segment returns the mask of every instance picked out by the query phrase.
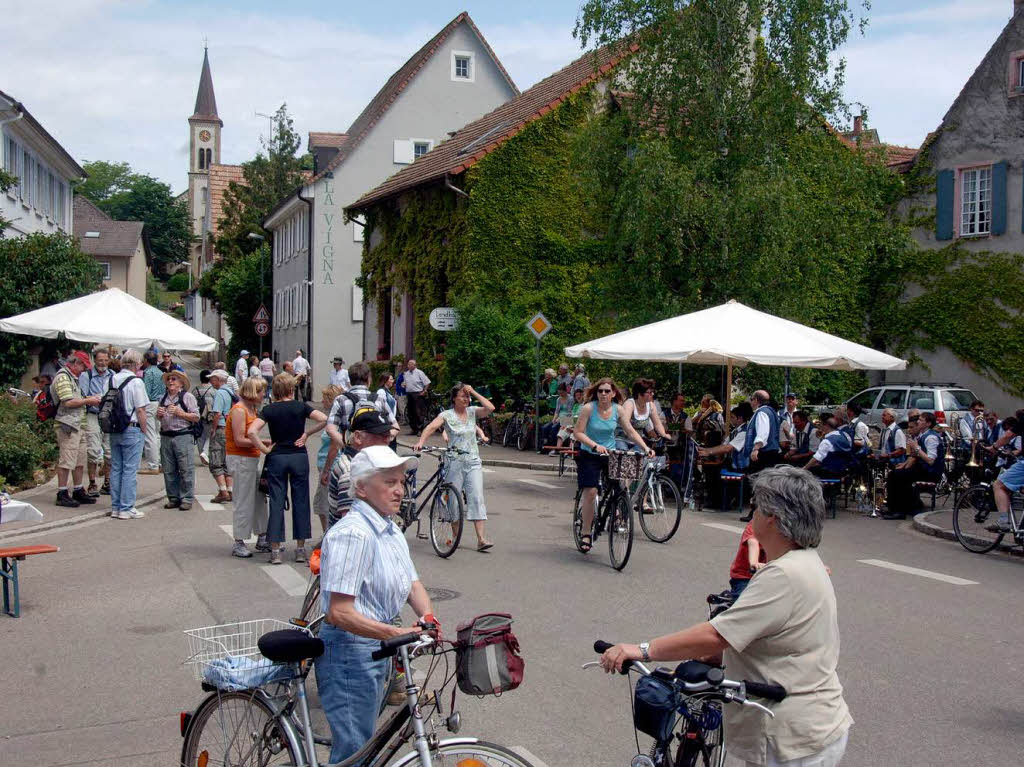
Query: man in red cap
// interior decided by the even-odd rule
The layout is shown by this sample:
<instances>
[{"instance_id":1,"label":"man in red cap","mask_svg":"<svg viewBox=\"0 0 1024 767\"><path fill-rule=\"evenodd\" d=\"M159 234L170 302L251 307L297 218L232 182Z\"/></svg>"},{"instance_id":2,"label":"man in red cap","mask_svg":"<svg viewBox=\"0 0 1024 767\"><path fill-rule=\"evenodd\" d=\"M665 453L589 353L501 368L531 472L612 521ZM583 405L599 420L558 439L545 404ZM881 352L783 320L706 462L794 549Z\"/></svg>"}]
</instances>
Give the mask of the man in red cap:
<instances>
[{"instance_id":1,"label":"man in red cap","mask_svg":"<svg viewBox=\"0 0 1024 767\"><path fill-rule=\"evenodd\" d=\"M50 388L52 400L58 404L58 410L54 418L59 454L57 470L58 490L56 502L58 506L77 507L83 504L94 504L97 500L89 496L83 486L83 476L87 454L85 437L87 425L87 406L98 406L101 399L100 395L84 396L79 385L80 374L91 368L91 361L88 354L82 351L75 351L68 356L54 378ZM69 475L73 482L73 490L69 480Z\"/></svg>"}]
</instances>

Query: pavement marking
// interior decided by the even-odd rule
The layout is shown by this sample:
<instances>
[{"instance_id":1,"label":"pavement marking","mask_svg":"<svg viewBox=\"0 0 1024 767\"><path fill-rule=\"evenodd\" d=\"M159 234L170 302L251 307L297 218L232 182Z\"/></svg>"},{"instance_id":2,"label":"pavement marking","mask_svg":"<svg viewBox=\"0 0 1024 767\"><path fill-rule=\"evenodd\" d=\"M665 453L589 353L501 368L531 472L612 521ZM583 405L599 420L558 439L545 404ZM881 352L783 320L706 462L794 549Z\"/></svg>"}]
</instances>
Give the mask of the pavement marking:
<instances>
[{"instance_id":1,"label":"pavement marking","mask_svg":"<svg viewBox=\"0 0 1024 767\"><path fill-rule=\"evenodd\" d=\"M196 495L195 500L207 511L223 511L227 508L225 505L218 503L213 503L212 499L215 495Z\"/></svg>"},{"instance_id":2,"label":"pavement marking","mask_svg":"<svg viewBox=\"0 0 1024 767\"><path fill-rule=\"evenodd\" d=\"M260 568L269 576L290 596L296 597L305 595L307 591L308 587L307 579L290 566L283 565L265 565Z\"/></svg>"},{"instance_id":3,"label":"pavement marking","mask_svg":"<svg viewBox=\"0 0 1024 767\"><path fill-rule=\"evenodd\" d=\"M516 753L530 763L534 767L547 767L546 763L539 758L524 747L519 745L511 746L511 750Z\"/></svg>"},{"instance_id":4,"label":"pavement marking","mask_svg":"<svg viewBox=\"0 0 1024 767\"><path fill-rule=\"evenodd\" d=\"M485 473L495 473L495 470L486 467L482 467L482 472Z\"/></svg>"},{"instance_id":5,"label":"pavement marking","mask_svg":"<svg viewBox=\"0 0 1024 767\"><path fill-rule=\"evenodd\" d=\"M721 523L716 523L707 522L701 523L703 526L735 533L738 534L742 534L745 528Z\"/></svg>"},{"instance_id":6,"label":"pavement marking","mask_svg":"<svg viewBox=\"0 0 1024 767\"><path fill-rule=\"evenodd\" d=\"M858 562L865 564L924 577L956 585L978 585L978 582L923 569L897 564L881 560L869 559L864 560L858 560Z\"/></svg>"},{"instance_id":7,"label":"pavement marking","mask_svg":"<svg viewBox=\"0 0 1024 767\"><path fill-rule=\"evenodd\" d=\"M4 545L11 544L27 540L53 536L65 532L69 532L90 526L105 523L111 521L108 516L104 516L87 521L49 529L42 531L33 532L29 531L22 535L13 535L8 537L4 537L2 541Z\"/></svg>"},{"instance_id":8,"label":"pavement marking","mask_svg":"<svg viewBox=\"0 0 1024 767\"><path fill-rule=\"evenodd\" d=\"M233 533L233 529L232 525L219 525L219 528L227 534L230 539L234 540ZM247 543L255 542L257 540L257 536L253 535L244 541Z\"/></svg>"},{"instance_id":9,"label":"pavement marking","mask_svg":"<svg viewBox=\"0 0 1024 767\"><path fill-rule=\"evenodd\" d=\"M523 483L545 488L548 489L562 489L558 486L554 485L543 482L537 480L525 478L518 478L516 481Z\"/></svg>"}]
</instances>

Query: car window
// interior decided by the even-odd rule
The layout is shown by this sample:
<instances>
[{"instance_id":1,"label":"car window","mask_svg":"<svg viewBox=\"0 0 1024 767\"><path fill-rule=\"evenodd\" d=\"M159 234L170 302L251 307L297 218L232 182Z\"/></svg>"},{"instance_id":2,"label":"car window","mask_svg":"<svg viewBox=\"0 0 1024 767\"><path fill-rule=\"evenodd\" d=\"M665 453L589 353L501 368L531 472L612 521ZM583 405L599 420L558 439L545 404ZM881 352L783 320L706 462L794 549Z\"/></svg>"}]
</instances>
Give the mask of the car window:
<instances>
[{"instance_id":1,"label":"car window","mask_svg":"<svg viewBox=\"0 0 1024 767\"><path fill-rule=\"evenodd\" d=\"M878 403L877 407L880 409L890 408L901 409L905 408L906 389L894 389L890 388L884 390Z\"/></svg>"},{"instance_id":2,"label":"car window","mask_svg":"<svg viewBox=\"0 0 1024 767\"><path fill-rule=\"evenodd\" d=\"M934 390L928 390L912 389L909 394L908 407L932 411L935 409Z\"/></svg>"},{"instance_id":3,"label":"car window","mask_svg":"<svg viewBox=\"0 0 1024 767\"><path fill-rule=\"evenodd\" d=\"M941 392L943 406L943 410L968 410L972 401L976 399L975 395L969 390L945 390Z\"/></svg>"},{"instance_id":4,"label":"car window","mask_svg":"<svg viewBox=\"0 0 1024 767\"><path fill-rule=\"evenodd\" d=\"M875 400L878 394L878 389L870 389L858 394L850 400L848 404L854 404L858 406L863 410L868 410L873 408Z\"/></svg>"}]
</instances>

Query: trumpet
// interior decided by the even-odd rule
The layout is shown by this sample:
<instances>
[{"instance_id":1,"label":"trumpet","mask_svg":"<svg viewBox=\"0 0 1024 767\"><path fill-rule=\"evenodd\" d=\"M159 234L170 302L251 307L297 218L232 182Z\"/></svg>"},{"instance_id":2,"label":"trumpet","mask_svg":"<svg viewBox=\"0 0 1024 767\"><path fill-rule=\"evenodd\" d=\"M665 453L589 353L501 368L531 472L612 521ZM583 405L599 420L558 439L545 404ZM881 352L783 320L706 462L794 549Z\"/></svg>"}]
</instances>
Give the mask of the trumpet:
<instances>
[{"instance_id":1,"label":"trumpet","mask_svg":"<svg viewBox=\"0 0 1024 767\"><path fill-rule=\"evenodd\" d=\"M975 415L972 426L971 449L971 456L969 462L965 465L970 468L978 468L980 465L977 460L977 445L983 438L985 425L982 416Z\"/></svg>"}]
</instances>

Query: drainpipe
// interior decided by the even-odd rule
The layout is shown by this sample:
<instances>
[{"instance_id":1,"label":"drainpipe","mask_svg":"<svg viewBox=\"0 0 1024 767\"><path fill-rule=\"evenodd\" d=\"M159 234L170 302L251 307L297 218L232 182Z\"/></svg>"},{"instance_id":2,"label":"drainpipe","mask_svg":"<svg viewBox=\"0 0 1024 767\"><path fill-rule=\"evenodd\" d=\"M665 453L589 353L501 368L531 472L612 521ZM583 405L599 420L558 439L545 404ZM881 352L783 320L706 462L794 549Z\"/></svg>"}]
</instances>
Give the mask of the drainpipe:
<instances>
[{"instance_id":1,"label":"drainpipe","mask_svg":"<svg viewBox=\"0 0 1024 767\"><path fill-rule=\"evenodd\" d=\"M307 237L307 278L305 287L307 291L307 344L306 348L307 358L312 373L314 364L313 359L313 311L314 307L313 276L313 252L314 248L313 233L313 216L315 196L315 184L314 186L314 197L308 198L302 196L302 187L297 193L298 199L306 203L308 208L307 225L308 230ZM310 386L310 392L313 392L311 375Z\"/></svg>"},{"instance_id":2,"label":"drainpipe","mask_svg":"<svg viewBox=\"0 0 1024 767\"><path fill-rule=\"evenodd\" d=\"M471 196L463 190L458 188L451 183L450 176L445 175L445 187L458 195L468 198Z\"/></svg>"}]
</instances>

